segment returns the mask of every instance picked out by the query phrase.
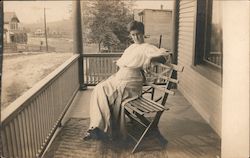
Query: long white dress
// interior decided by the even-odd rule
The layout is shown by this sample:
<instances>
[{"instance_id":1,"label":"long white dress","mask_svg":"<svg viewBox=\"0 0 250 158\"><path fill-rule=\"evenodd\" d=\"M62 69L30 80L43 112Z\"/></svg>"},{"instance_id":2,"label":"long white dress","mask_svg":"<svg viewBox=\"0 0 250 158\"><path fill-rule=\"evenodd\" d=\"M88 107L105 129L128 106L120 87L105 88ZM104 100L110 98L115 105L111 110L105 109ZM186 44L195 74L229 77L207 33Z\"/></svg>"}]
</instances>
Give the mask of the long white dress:
<instances>
[{"instance_id":1,"label":"long white dress","mask_svg":"<svg viewBox=\"0 0 250 158\"><path fill-rule=\"evenodd\" d=\"M119 71L111 76L106 80L98 84L94 89L91 96L90 103L90 124L89 129L98 128L104 132L110 135L119 134L124 138L126 138L125 119L124 109L123 106L125 102L141 95L143 82L143 76L141 71L145 62L148 58L162 56L166 56L166 49L160 49L155 46L145 43L142 44L132 44L126 49L121 57L117 62L117 66L119 66Z\"/></svg>"}]
</instances>

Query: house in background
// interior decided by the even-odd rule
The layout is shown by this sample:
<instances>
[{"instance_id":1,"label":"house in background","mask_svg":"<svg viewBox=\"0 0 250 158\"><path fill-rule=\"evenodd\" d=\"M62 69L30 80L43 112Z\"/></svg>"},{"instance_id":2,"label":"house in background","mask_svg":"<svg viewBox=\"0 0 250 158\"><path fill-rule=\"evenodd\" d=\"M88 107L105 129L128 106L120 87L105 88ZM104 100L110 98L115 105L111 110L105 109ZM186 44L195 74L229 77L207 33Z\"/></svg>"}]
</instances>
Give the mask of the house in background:
<instances>
[{"instance_id":1,"label":"house in background","mask_svg":"<svg viewBox=\"0 0 250 158\"><path fill-rule=\"evenodd\" d=\"M20 52L26 49L26 45L28 40L28 37L26 32L23 26L17 16L15 12L4 12L4 34L3 32L4 53L15 53Z\"/></svg>"},{"instance_id":2,"label":"house in background","mask_svg":"<svg viewBox=\"0 0 250 158\"><path fill-rule=\"evenodd\" d=\"M18 18L15 13L16 12L5 12L4 15L4 42L7 43L12 43L14 40L14 32L12 32L18 29L18 23L20 22Z\"/></svg>"},{"instance_id":3,"label":"house in background","mask_svg":"<svg viewBox=\"0 0 250 158\"><path fill-rule=\"evenodd\" d=\"M39 28L37 29L36 29L34 33L33 33L35 37L43 37L44 35L45 34L43 29Z\"/></svg>"},{"instance_id":4,"label":"house in background","mask_svg":"<svg viewBox=\"0 0 250 158\"><path fill-rule=\"evenodd\" d=\"M27 43L27 35L25 31L23 26L21 25L20 21L17 16L15 12L4 12L4 42L5 44L18 43Z\"/></svg>"},{"instance_id":5,"label":"house in background","mask_svg":"<svg viewBox=\"0 0 250 158\"><path fill-rule=\"evenodd\" d=\"M145 34L146 38L145 41L149 43L153 44L157 46L161 43L161 47L171 50L172 42L171 44L172 34L172 12L171 10L159 9L145 9L140 11L136 10L134 12L134 18L135 20L143 22L145 27Z\"/></svg>"}]
</instances>

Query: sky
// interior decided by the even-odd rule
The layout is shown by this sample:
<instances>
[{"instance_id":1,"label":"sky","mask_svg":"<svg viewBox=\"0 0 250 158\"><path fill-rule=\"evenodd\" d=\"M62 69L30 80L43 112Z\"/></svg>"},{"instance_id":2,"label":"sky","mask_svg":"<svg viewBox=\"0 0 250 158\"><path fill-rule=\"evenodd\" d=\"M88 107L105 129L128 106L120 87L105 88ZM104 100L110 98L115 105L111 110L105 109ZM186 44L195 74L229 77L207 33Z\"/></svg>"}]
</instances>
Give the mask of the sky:
<instances>
[{"instance_id":1,"label":"sky","mask_svg":"<svg viewBox=\"0 0 250 158\"><path fill-rule=\"evenodd\" d=\"M47 22L58 21L64 19L68 19L70 16L70 10L72 2L73 1L4 1L4 12L15 11L19 19L22 23L34 23L43 21L43 15L44 17L43 9L45 6L46 10L46 18ZM137 9L160 9L160 6L163 5L163 9L172 9L173 5L173 0L163 0L159 1L149 0L144 1L142 0L138 0L140 1L135 1L135 4L134 8Z\"/></svg>"}]
</instances>

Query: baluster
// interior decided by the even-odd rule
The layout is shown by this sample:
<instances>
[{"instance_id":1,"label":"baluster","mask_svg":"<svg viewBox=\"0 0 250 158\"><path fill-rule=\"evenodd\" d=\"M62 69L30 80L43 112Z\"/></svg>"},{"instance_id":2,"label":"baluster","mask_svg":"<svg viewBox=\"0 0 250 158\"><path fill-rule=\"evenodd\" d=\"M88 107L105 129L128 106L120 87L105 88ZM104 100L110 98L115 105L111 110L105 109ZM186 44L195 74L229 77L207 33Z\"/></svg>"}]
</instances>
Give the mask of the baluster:
<instances>
[{"instance_id":1,"label":"baluster","mask_svg":"<svg viewBox=\"0 0 250 158\"><path fill-rule=\"evenodd\" d=\"M37 97L33 102L33 111L34 115L33 113L34 118L33 120L34 122L35 134L36 150L36 154L37 154L40 148L41 143L40 136L40 129L39 125L38 112L39 114L38 110Z\"/></svg>"},{"instance_id":2,"label":"baluster","mask_svg":"<svg viewBox=\"0 0 250 158\"><path fill-rule=\"evenodd\" d=\"M63 84L62 79L61 77L59 80L58 86L59 90L58 93L60 94L58 95L59 103L60 108L59 113L57 116L57 117L61 116L62 110L63 112L63 107L64 103L62 101L62 97L63 93L62 95L63 89L63 87L61 85Z\"/></svg>"},{"instance_id":3,"label":"baluster","mask_svg":"<svg viewBox=\"0 0 250 158\"><path fill-rule=\"evenodd\" d=\"M43 93L43 97L45 112L46 131L46 140L47 142L48 135L51 129L51 114L50 116L51 111L48 104L48 98L47 87Z\"/></svg>"},{"instance_id":4,"label":"baluster","mask_svg":"<svg viewBox=\"0 0 250 158\"><path fill-rule=\"evenodd\" d=\"M13 156L14 157L18 157L17 150L18 150L17 147L17 142L16 133L15 135L16 131L14 127L14 123L13 120L9 123L10 125L11 138L13 153L12 152Z\"/></svg>"},{"instance_id":5,"label":"baluster","mask_svg":"<svg viewBox=\"0 0 250 158\"><path fill-rule=\"evenodd\" d=\"M25 120L26 127L27 131L26 129L27 140L28 152L28 157L32 157L32 150L31 141L32 143L31 138L31 133L30 129L31 129L29 122L30 116L29 118L28 108L26 108L25 110L24 108Z\"/></svg>"},{"instance_id":6,"label":"baluster","mask_svg":"<svg viewBox=\"0 0 250 158\"><path fill-rule=\"evenodd\" d=\"M16 133L17 145L18 157L21 157L22 156L21 143L21 137L19 124L18 120L19 116L18 115L15 119L14 117L14 127L16 132L15 135Z\"/></svg>"},{"instance_id":7,"label":"baluster","mask_svg":"<svg viewBox=\"0 0 250 158\"><path fill-rule=\"evenodd\" d=\"M96 84L100 82L101 79L102 81L102 69L103 65L102 66L103 62L103 61L102 57L97 58L99 59L100 63L98 67L97 66L98 72L98 79L96 83Z\"/></svg>"},{"instance_id":8,"label":"baluster","mask_svg":"<svg viewBox=\"0 0 250 158\"><path fill-rule=\"evenodd\" d=\"M102 63L101 68L100 68L102 72L102 77L100 81L99 79L99 82L105 79L106 73L105 75L106 69L105 65L106 67L105 62L105 57L101 57L102 61Z\"/></svg>"},{"instance_id":9,"label":"baluster","mask_svg":"<svg viewBox=\"0 0 250 158\"><path fill-rule=\"evenodd\" d=\"M8 141L6 131L6 125L4 126L2 126L1 131L1 139L2 137L1 141L2 139L3 151L3 156L8 157L10 157L9 153L10 153L8 146Z\"/></svg>"},{"instance_id":10,"label":"baluster","mask_svg":"<svg viewBox=\"0 0 250 158\"><path fill-rule=\"evenodd\" d=\"M85 73L84 78L85 83L83 84L89 84L89 76L88 78L89 74L89 70L88 59L90 58L85 59L87 58L84 58L84 62L85 60L84 65L85 63L84 68L84 75Z\"/></svg>"},{"instance_id":11,"label":"baluster","mask_svg":"<svg viewBox=\"0 0 250 158\"><path fill-rule=\"evenodd\" d=\"M34 138L35 132L33 121L34 119L33 115L33 111L31 111L31 109L33 105L32 102L27 108L28 117L29 125L30 129L29 127L30 135L30 141L31 139L30 144L32 153L32 157L36 155L35 140L35 136Z\"/></svg>"},{"instance_id":12,"label":"baluster","mask_svg":"<svg viewBox=\"0 0 250 158\"><path fill-rule=\"evenodd\" d=\"M91 57L88 57L89 61L89 68L88 66L89 70L88 69L90 80L89 78L91 84L93 81L93 76L92 78L93 70L93 66L92 66L94 61L93 61Z\"/></svg>"},{"instance_id":13,"label":"baluster","mask_svg":"<svg viewBox=\"0 0 250 158\"><path fill-rule=\"evenodd\" d=\"M55 99L54 97L55 101L55 102L54 106L56 107L57 110L56 111L55 117L56 115L56 119L57 121L57 117L59 113L60 109L58 98L58 92L59 86L58 88L58 83L57 82L53 84L55 84L54 95L55 93ZM58 91L55 90L56 88L57 90Z\"/></svg>"},{"instance_id":14,"label":"baluster","mask_svg":"<svg viewBox=\"0 0 250 158\"><path fill-rule=\"evenodd\" d=\"M24 157L22 158L26 157L25 154L25 145L24 138L24 134L23 129L24 131L22 124L22 118L20 113L19 116L17 118L16 123L16 127L19 131L20 146L18 150L20 151L20 157Z\"/></svg>"},{"instance_id":15,"label":"baluster","mask_svg":"<svg viewBox=\"0 0 250 158\"><path fill-rule=\"evenodd\" d=\"M45 120L46 122L45 118L46 119L44 106L43 97L43 93L40 93L39 97L40 109L41 119L42 133L42 147L43 147L45 142L46 136L46 125Z\"/></svg>"},{"instance_id":16,"label":"baluster","mask_svg":"<svg viewBox=\"0 0 250 158\"><path fill-rule=\"evenodd\" d=\"M72 90L72 83L71 81L68 85L67 82L70 80L74 81L73 80L75 79L70 76L74 75L73 72L73 68L69 68L71 69L67 71L67 76L68 77L64 78L64 84L69 91L67 91L63 90L63 92L64 96L67 96L62 98L64 98L64 99L63 103L66 104L70 98L69 95L70 97L70 93L74 92Z\"/></svg>"},{"instance_id":17,"label":"baluster","mask_svg":"<svg viewBox=\"0 0 250 158\"><path fill-rule=\"evenodd\" d=\"M110 57L110 71L112 75L113 73L113 62L114 58Z\"/></svg>"},{"instance_id":18,"label":"baluster","mask_svg":"<svg viewBox=\"0 0 250 158\"><path fill-rule=\"evenodd\" d=\"M91 79L91 83L94 83L94 75L93 77L94 72L95 60L94 62L93 58L90 57L89 60L91 60L89 68L89 71L91 75L90 77L91 77L90 81Z\"/></svg>"},{"instance_id":19,"label":"baluster","mask_svg":"<svg viewBox=\"0 0 250 158\"><path fill-rule=\"evenodd\" d=\"M113 69L114 65L113 66L114 62L113 64L113 58L111 56L109 61L110 67L110 73L112 76L113 73L113 71L114 67Z\"/></svg>"},{"instance_id":20,"label":"baluster","mask_svg":"<svg viewBox=\"0 0 250 158\"><path fill-rule=\"evenodd\" d=\"M106 68L105 73L106 71L105 75L105 79L107 79L110 75L110 69L109 58L108 56L105 60L105 70Z\"/></svg>"},{"instance_id":21,"label":"baluster","mask_svg":"<svg viewBox=\"0 0 250 158\"><path fill-rule=\"evenodd\" d=\"M100 68L102 73L102 77L100 81L99 79L99 82L105 79L106 73L105 75L106 69L105 65L106 67L105 62L105 57L101 57L102 61L102 63L101 68Z\"/></svg>"},{"instance_id":22,"label":"baluster","mask_svg":"<svg viewBox=\"0 0 250 158\"><path fill-rule=\"evenodd\" d=\"M98 80L99 74L99 70L98 72L99 68L98 70L100 63L100 59L98 58L96 58L95 63L96 61L95 67L95 71L94 69L95 75L95 83L94 81L95 84L98 83L98 82L99 78Z\"/></svg>"},{"instance_id":23,"label":"baluster","mask_svg":"<svg viewBox=\"0 0 250 158\"><path fill-rule=\"evenodd\" d=\"M94 78L94 82L92 83L96 84L97 82L95 81L99 80L97 78L98 76L97 71L99 64L99 58L94 58L95 65L94 63L93 68Z\"/></svg>"},{"instance_id":24,"label":"baluster","mask_svg":"<svg viewBox=\"0 0 250 158\"><path fill-rule=\"evenodd\" d=\"M56 84L56 87L57 91L55 91L56 96L55 100L56 98L56 106L57 110L56 115L56 121L58 121L58 116L60 116L61 107L60 100L60 84L59 80Z\"/></svg>"},{"instance_id":25,"label":"baluster","mask_svg":"<svg viewBox=\"0 0 250 158\"><path fill-rule=\"evenodd\" d=\"M37 140L37 134L36 134L38 130L38 128L36 128L36 122L35 118L36 120L35 106L34 101L31 102L30 111L30 117L32 129L33 139L32 138L33 142L33 146L32 148L34 152L34 156L36 155L38 150L37 145L38 147L37 143L38 145Z\"/></svg>"},{"instance_id":26,"label":"baluster","mask_svg":"<svg viewBox=\"0 0 250 158\"><path fill-rule=\"evenodd\" d=\"M43 130L43 124L42 117L43 119L42 113L41 109L42 110L41 98L40 100L41 96L40 95L36 98L37 108L37 113L38 123L37 121L39 129L38 131L39 133L39 147L40 145L39 149L40 149L42 148L44 135Z\"/></svg>"},{"instance_id":27,"label":"baluster","mask_svg":"<svg viewBox=\"0 0 250 158\"><path fill-rule=\"evenodd\" d=\"M102 64L101 68L102 72L102 78L99 82L105 79L106 77L106 62L105 64L106 60L106 57L102 57Z\"/></svg>"},{"instance_id":28,"label":"baluster","mask_svg":"<svg viewBox=\"0 0 250 158\"><path fill-rule=\"evenodd\" d=\"M12 144L11 133L9 125L6 125L5 130L6 130L7 142L8 151L9 153L8 152L9 157L13 157L13 153L14 153L12 146L13 142Z\"/></svg>"},{"instance_id":29,"label":"baluster","mask_svg":"<svg viewBox=\"0 0 250 158\"><path fill-rule=\"evenodd\" d=\"M52 115L53 113L52 118L53 122L57 121L56 120L55 111L56 110L54 104L53 105L53 100L54 96L53 95L52 88L53 84L52 84L48 87L49 97L50 95L49 102L49 107L51 107Z\"/></svg>"},{"instance_id":30,"label":"baluster","mask_svg":"<svg viewBox=\"0 0 250 158\"><path fill-rule=\"evenodd\" d=\"M23 148L23 154L25 158L28 157L29 153L28 155L28 148L27 133L27 129L25 121L25 114L23 110L19 115L20 115L20 126L22 129L23 145L24 143Z\"/></svg>"},{"instance_id":31,"label":"baluster","mask_svg":"<svg viewBox=\"0 0 250 158\"><path fill-rule=\"evenodd\" d=\"M53 96L52 89L52 85L50 85L47 90L48 100L47 99L48 104L47 102L50 111L50 115L51 125L49 126L53 127L54 123L55 122L56 122L55 110L56 111L54 104L53 106Z\"/></svg>"},{"instance_id":32,"label":"baluster","mask_svg":"<svg viewBox=\"0 0 250 158\"><path fill-rule=\"evenodd\" d=\"M102 76L101 74L101 78L98 82L102 81L105 77L105 57L100 57L100 58L102 62L101 61L101 66L99 68L101 72Z\"/></svg>"},{"instance_id":33,"label":"baluster","mask_svg":"<svg viewBox=\"0 0 250 158\"><path fill-rule=\"evenodd\" d=\"M57 95L55 90L57 87L56 82L54 82L51 86L51 87L52 101L51 99L52 103L52 105L54 109L54 120L57 121L57 114L58 110L57 103L57 97L56 99Z\"/></svg>"}]
</instances>

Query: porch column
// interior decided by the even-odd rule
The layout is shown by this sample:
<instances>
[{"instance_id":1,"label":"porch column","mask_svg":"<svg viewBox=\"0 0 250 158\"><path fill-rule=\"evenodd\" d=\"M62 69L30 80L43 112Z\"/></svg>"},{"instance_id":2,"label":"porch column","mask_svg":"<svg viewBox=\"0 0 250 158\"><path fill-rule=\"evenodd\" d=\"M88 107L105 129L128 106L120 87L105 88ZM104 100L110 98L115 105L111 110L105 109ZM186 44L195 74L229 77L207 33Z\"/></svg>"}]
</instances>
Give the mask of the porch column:
<instances>
[{"instance_id":1,"label":"porch column","mask_svg":"<svg viewBox=\"0 0 250 158\"><path fill-rule=\"evenodd\" d=\"M249 95L249 53L249 32L250 28L249 26L250 20L250 15L249 11L250 7L249 1L244 0L240 1L223 1L223 70L223 90L222 113L222 143L221 154L222 158L248 158L250 155L250 129L250 122Z\"/></svg>"},{"instance_id":2,"label":"porch column","mask_svg":"<svg viewBox=\"0 0 250 158\"><path fill-rule=\"evenodd\" d=\"M174 0L174 2L172 14L172 50L171 50L173 53L173 62L174 64L178 64L178 53L177 55L178 51L178 35L179 21L178 23L179 19L179 14L178 16L179 10L179 6L180 0Z\"/></svg>"},{"instance_id":3,"label":"porch column","mask_svg":"<svg viewBox=\"0 0 250 158\"><path fill-rule=\"evenodd\" d=\"M73 25L73 52L77 54L80 54L79 63L79 78L80 90L84 90L88 88L87 87L84 83L84 78L83 74L84 69L83 64L83 44L82 33L81 16L81 7L80 0L74 0L72 1L72 5Z\"/></svg>"}]
</instances>

